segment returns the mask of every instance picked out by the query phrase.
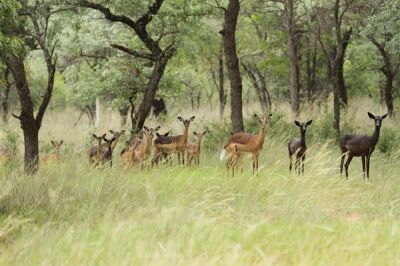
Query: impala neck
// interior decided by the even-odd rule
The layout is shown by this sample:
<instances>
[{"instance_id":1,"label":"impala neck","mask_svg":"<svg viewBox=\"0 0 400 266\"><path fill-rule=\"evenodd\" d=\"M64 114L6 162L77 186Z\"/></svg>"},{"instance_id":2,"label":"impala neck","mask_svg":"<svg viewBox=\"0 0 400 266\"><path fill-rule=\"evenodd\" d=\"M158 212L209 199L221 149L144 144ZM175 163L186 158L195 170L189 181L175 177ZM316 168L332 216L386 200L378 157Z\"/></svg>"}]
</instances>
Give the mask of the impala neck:
<instances>
[{"instance_id":1,"label":"impala neck","mask_svg":"<svg viewBox=\"0 0 400 266\"><path fill-rule=\"evenodd\" d=\"M182 137L182 142L185 142L183 143L187 142L188 136L188 128L190 127L186 127L185 125L184 130Z\"/></svg>"},{"instance_id":2,"label":"impala neck","mask_svg":"<svg viewBox=\"0 0 400 266\"><path fill-rule=\"evenodd\" d=\"M257 136L257 144L258 146L263 144L265 139L265 127L264 129L261 125L259 131L259 132Z\"/></svg>"},{"instance_id":3,"label":"impala neck","mask_svg":"<svg viewBox=\"0 0 400 266\"><path fill-rule=\"evenodd\" d=\"M301 147L304 147L302 148L306 147L305 136L305 132L301 132L301 136L300 141Z\"/></svg>"},{"instance_id":4,"label":"impala neck","mask_svg":"<svg viewBox=\"0 0 400 266\"><path fill-rule=\"evenodd\" d=\"M379 139L380 133L380 127L375 126L375 129L373 135L371 137L372 142L373 146L375 146Z\"/></svg>"},{"instance_id":5,"label":"impala neck","mask_svg":"<svg viewBox=\"0 0 400 266\"><path fill-rule=\"evenodd\" d=\"M201 144L202 138L199 138L197 143L197 147L196 148L198 152L200 152L201 146Z\"/></svg>"}]
</instances>

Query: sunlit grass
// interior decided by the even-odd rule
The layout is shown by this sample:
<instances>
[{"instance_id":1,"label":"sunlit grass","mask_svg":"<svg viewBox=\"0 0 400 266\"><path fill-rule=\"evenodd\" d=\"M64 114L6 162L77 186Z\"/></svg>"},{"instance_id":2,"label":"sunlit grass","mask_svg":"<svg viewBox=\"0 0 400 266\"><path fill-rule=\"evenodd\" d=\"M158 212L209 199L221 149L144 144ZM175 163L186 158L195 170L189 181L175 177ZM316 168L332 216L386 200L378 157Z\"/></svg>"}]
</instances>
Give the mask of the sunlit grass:
<instances>
[{"instance_id":1,"label":"sunlit grass","mask_svg":"<svg viewBox=\"0 0 400 266\"><path fill-rule=\"evenodd\" d=\"M148 170L137 168L123 169L119 157L120 143L115 154L113 168L95 169L89 166L85 154L86 146L92 143L88 133L92 130L83 124L74 131L62 128L61 124L73 122L76 117L69 114L42 131L42 143L53 138L62 139L66 142L60 163L43 165L35 177L22 175L20 169L1 169L0 184L0 264L5 265L194 265L268 265L272 264L305 265L391 265L400 263L400 242L398 238L400 231L400 194L399 165L393 157L388 158L377 151L372 155L370 180L362 179L360 158L355 158L350 166L349 181L339 175L339 150L332 142L310 143L304 176L290 174L286 143L273 136L267 136L260 160L260 171L258 175L251 175L251 161L246 156L244 173L233 177L227 175L224 162L219 161L219 154L222 144L216 143L214 151L203 151L199 167L177 166L175 156L173 166L161 166ZM98 132L118 127L118 119L109 126L103 125ZM357 123L368 129L367 119L357 118ZM169 125L166 121L162 128L168 130ZM195 123L193 127L200 128L204 125ZM172 125L179 131L179 124ZM52 114L47 119L57 117Z\"/></svg>"}]
</instances>

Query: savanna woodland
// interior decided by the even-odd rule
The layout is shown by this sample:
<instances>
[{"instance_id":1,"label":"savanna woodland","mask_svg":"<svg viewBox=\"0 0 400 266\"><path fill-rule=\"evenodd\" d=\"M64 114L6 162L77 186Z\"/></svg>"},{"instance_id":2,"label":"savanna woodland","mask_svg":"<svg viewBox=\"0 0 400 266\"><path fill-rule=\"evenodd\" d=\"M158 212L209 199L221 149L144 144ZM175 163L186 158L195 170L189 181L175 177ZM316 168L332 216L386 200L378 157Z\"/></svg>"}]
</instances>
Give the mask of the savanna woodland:
<instances>
[{"instance_id":1,"label":"savanna woodland","mask_svg":"<svg viewBox=\"0 0 400 266\"><path fill-rule=\"evenodd\" d=\"M114 0L0 0L0 265L355 265L400 265L400 134L399 114L400 102L400 0Z\"/></svg>"}]
</instances>

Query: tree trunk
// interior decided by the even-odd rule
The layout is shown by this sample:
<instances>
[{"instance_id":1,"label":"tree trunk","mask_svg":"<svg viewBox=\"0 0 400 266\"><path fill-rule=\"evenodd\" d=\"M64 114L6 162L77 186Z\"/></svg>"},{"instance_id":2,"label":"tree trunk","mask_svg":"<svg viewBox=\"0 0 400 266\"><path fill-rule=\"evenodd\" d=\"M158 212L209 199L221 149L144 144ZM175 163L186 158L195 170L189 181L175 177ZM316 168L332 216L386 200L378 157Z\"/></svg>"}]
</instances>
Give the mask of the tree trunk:
<instances>
[{"instance_id":1,"label":"tree trunk","mask_svg":"<svg viewBox=\"0 0 400 266\"><path fill-rule=\"evenodd\" d=\"M235 132L239 132L244 130L243 118L242 101L242 83L239 66L239 61L236 50L236 44L235 35L236 27L240 9L240 0L229 0L229 2L225 12L224 21L224 27L222 32L223 38L223 42L226 60L226 64L230 81L231 89L231 118L233 130Z\"/></svg>"},{"instance_id":2,"label":"tree trunk","mask_svg":"<svg viewBox=\"0 0 400 266\"><path fill-rule=\"evenodd\" d=\"M386 77L385 90L385 101L388 113L390 118L394 118L395 116L394 108L393 103L393 82L394 76L390 74L392 73L387 73Z\"/></svg>"},{"instance_id":3,"label":"tree trunk","mask_svg":"<svg viewBox=\"0 0 400 266\"><path fill-rule=\"evenodd\" d=\"M219 50L218 57L218 81L217 88L218 86L219 104L219 116L220 120L223 120L225 106L226 104L226 93L224 83L224 71L223 48L223 44L222 44Z\"/></svg>"},{"instance_id":4,"label":"tree trunk","mask_svg":"<svg viewBox=\"0 0 400 266\"><path fill-rule=\"evenodd\" d=\"M33 107L33 103L31 99L31 94L28 85L26 77L24 64L23 59L15 56L10 56L8 60L14 79L21 105L21 113L19 117L16 117L20 120L22 131L23 129L25 151L24 158L24 169L27 174L33 174L37 172L38 166L38 162L39 138L38 140L39 126L37 122L33 115L34 108Z\"/></svg>"},{"instance_id":5,"label":"tree trunk","mask_svg":"<svg viewBox=\"0 0 400 266\"><path fill-rule=\"evenodd\" d=\"M136 132L141 130L149 113L156 94L157 88L158 90L159 83L162 77L168 62L170 56L165 55L156 61L148 84L146 92L138 110L132 120L132 130Z\"/></svg>"},{"instance_id":6,"label":"tree trunk","mask_svg":"<svg viewBox=\"0 0 400 266\"><path fill-rule=\"evenodd\" d=\"M337 135L337 139L340 135L340 108L341 104L338 86L339 81L338 80L338 72L337 67L338 66L334 65L331 67L332 71L332 81L333 101L333 110L334 116L333 123L333 127L335 130Z\"/></svg>"},{"instance_id":7,"label":"tree trunk","mask_svg":"<svg viewBox=\"0 0 400 266\"><path fill-rule=\"evenodd\" d=\"M2 93L2 108L3 110L2 119L5 125L6 124L8 123L9 105L9 101L8 103L11 86L11 85L9 81L9 72L10 70L7 66L4 73L5 87L4 93Z\"/></svg>"},{"instance_id":8,"label":"tree trunk","mask_svg":"<svg viewBox=\"0 0 400 266\"><path fill-rule=\"evenodd\" d=\"M287 12L286 17L287 21L286 22L286 28L288 36L287 43L288 54L289 58L290 76L290 87L291 107L292 113L297 117L299 113L299 97L300 83L299 74L298 51L298 47L296 35L295 22L295 9L293 0L287 1L286 12Z\"/></svg>"}]
</instances>

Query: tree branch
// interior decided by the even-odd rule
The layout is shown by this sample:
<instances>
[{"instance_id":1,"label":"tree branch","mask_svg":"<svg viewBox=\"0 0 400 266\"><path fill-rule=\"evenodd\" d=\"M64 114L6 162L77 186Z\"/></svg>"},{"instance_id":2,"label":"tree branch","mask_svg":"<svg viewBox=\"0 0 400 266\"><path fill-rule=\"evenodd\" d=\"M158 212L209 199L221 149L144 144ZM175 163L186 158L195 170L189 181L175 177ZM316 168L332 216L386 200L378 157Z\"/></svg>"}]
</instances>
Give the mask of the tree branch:
<instances>
[{"instance_id":1,"label":"tree branch","mask_svg":"<svg viewBox=\"0 0 400 266\"><path fill-rule=\"evenodd\" d=\"M119 45L115 44L111 44L111 48L112 47L130 55L141 58L153 61L155 60L155 56L151 54L138 52L126 47Z\"/></svg>"}]
</instances>

